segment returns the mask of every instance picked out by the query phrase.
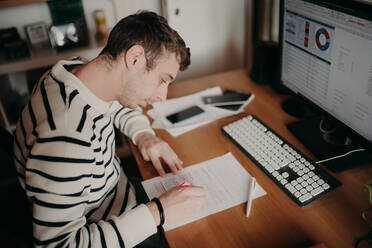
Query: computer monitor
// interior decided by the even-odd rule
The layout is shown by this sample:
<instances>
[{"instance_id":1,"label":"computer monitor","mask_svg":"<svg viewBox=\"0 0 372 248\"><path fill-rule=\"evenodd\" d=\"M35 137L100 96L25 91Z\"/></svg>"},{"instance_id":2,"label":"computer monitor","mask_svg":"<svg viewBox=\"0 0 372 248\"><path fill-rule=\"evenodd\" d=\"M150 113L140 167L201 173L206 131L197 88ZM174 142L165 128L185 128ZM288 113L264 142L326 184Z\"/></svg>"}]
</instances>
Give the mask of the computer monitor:
<instances>
[{"instance_id":1,"label":"computer monitor","mask_svg":"<svg viewBox=\"0 0 372 248\"><path fill-rule=\"evenodd\" d=\"M288 125L289 129L295 134L316 157L320 160L343 155L350 151L366 148L370 149L372 142L372 5L363 1L337 0L328 1L310 0L281 0L280 15L280 40L279 44L281 57L281 84L321 111L322 118L312 118L298 124ZM359 158L362 154L355 154L352 159ZM337 171L344 168L333 168Z\"/></svg>"}]
</instances>

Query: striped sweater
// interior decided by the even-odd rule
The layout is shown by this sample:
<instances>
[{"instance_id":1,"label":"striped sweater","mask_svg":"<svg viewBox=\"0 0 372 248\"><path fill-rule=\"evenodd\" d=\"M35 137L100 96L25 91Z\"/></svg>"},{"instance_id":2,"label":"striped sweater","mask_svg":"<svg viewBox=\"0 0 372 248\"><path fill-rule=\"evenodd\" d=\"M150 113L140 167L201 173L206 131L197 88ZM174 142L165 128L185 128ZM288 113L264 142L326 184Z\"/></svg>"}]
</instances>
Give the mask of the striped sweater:
<instances>
[{"instance_id":1,"label":"striped sweater","mask_svg":"<svg viewBox=\"0 0 372 248\"><path fill-rule=\"evenodd\" d=\"M134 141L136 134L145 131L152 131L148 120L142 113L140 108L136 109L125 108L117 102L105 102L97 97L76 77L68 71L68 67L83 63L80 61L61 61L45 74L33 90L29 103L25 106L17 125L14 148L15 165L21 185L25 191L30 202L32 211L34 246L61 247L132 247L156 232L156 224L148 208L142 204L137 206L134 189L123 172L120 161L115 154L114 125Z\"/></svg>"}]
</instances>

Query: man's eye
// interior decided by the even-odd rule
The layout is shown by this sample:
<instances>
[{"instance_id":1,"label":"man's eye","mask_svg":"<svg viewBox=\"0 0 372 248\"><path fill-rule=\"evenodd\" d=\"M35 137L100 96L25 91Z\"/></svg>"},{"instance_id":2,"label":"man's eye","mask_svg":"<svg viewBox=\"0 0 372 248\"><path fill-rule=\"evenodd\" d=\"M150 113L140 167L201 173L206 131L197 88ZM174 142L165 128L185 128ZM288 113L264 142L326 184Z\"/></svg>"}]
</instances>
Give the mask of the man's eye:
<instances>
[{"instance_id":1,"label":"man's eye","mask_svg":"<svg viewBox=\"0 0 372 248\"><path fill-rule=\"evenodd\" d=\"M164 80L162 80L161 82L162 84L166 84L168 83Z\"/></svg>"}]
</instances>

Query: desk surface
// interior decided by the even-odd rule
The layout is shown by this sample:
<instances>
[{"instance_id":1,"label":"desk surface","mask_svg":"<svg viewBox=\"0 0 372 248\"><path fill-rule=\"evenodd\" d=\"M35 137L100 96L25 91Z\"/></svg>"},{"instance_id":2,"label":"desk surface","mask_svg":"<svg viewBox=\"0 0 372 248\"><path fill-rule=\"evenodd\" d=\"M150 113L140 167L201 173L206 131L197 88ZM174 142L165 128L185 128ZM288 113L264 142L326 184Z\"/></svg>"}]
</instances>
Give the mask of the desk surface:
<instances>
[{"instance_id":1,"label":"desk surface","mask_svg":"<svg viewBox=\"0 0 372 248\"><path fill-rule=\"evenodd\" d=\"M269 86L255 85L247 75L245 70L237 70L228 72L176 83L170 85L168 97L172 98L190 94L210 87L219 85L223 89L227 88L254 93L256 98L245 108L245 113L224 118L198 128L174 138L163 130L156 130L157 135L170 144L184 163L184 167L210 159L231 152L250 174L254 176L268 194L255 200L254 199L249 219L245 217L245 203L167 232L166 237L171 247L215 247L306 247L316 244L323 243L329 248L353 247L354 240L368 232L369 226L362 220L361 212L370 206L363 185L372 178L372 165L353 169L335 174L331 173L343 183L341 187L303 208L299 207L278 188L258 167L221 133L221 128L231 122L249 114L255 115L299 149L311 158L316 159L309 152L286 128L286 124L298 120L284 112L281 108L281 104L288 96L276 94ZM158 175L151 165L142 159L136 147L131 143L131 148L138 164L141 174L145 180Z\"/></svg>"}]
</instances>

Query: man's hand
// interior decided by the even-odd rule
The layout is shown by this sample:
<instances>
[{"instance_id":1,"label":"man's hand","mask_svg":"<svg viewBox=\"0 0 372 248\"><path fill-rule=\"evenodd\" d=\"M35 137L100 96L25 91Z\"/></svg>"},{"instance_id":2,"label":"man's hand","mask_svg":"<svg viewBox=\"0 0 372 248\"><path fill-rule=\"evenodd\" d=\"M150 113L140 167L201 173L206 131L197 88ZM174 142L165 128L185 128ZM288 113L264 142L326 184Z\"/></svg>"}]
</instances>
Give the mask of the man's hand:
<instances>
[{"instance_id":1,"label":"man's hand","mask_svg":"<svg viewBox=\"0 0 372 248\"><path fill-rule=\"evenodd\" d=\"M162 166L161 160L167 164L170 169L174 175L178 171L182 169L182 161L178 157L171 147L165 142L151 133L147 132L142 132L136 136L136 142L139 149L145 161L151 161L156 169L160 176L165 176L165 172Z\"/></svg>"},{"instance_id":2,"label":"man's hand","mask_svg":"<svg viewBox=\"0 0 372 248\"><path fill-rule=\"evenodd\" d=\"M163 207L164 211L164 215L165 223L172 223L181 221L189 219L194 214L205 204L206 199L205 192L204 188L195 186L189 187L178 187L173 188L160 196L159 199ZM160 223L159 211L156 206L154 202L150 202L146 204L152 214L157 225Z\"/></svg>"}]
</instances>

